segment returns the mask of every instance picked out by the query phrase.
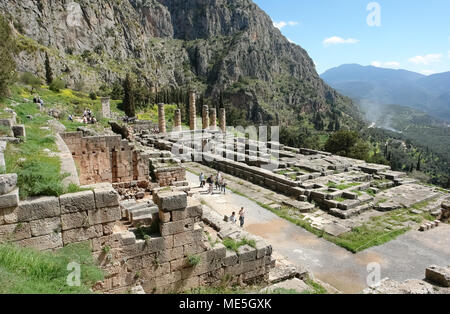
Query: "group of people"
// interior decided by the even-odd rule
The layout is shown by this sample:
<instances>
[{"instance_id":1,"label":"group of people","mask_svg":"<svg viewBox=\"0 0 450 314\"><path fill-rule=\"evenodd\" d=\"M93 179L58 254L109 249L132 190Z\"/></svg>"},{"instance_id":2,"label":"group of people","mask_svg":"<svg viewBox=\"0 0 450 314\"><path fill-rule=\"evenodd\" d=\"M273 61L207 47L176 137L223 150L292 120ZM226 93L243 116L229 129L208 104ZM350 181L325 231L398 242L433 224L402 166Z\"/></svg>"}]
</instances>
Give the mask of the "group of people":
<instances>
[{"instance_id":1,"label":"group of people","mask_svg":"<svg viewBox=\"0 0 450 314\"><path fill-rule=\"evenodd\" d=\"M95 117L93 115L91 110L89 109L85 109L83 115L83 123L86 124L95 124L97 121Z\"/></svg>"},{"instance_id":2,"label":"group of people","mask_svg":"<svg viewBox=\"0 0 450 314\"><path fill-rule=\"evenodd\" d=\"M34 96L33 101L35 104L39 104L42 108L44 105L44 101L39 97L41 96Z\"/></svg>"},{"instance_id":3,"label":"group of people","mask_svg":"<svg viewBox=\"0 0 450 314\"><path fill-rule=\"evenodd\" d=\"M244 207L242 207L239 213L239 219L240 227L243 228L245 223L245 212ZM233 212L231 218L230 216L230 220L234 225L237 221L236 214L237 213Z\"/></svg>"},{"instance_id":4,"label":"group of people","mask_svg":"<svg viewBox=\"0 0 450 314\"><path fill-rule=\"evenodd\" d=\"M221 194L222 192L226 195L226 189L227 183L219 171L218 174L215 176L212 175L205 179L205 176L202 172L199 177L200 184L200 188L204 188L208 183L208 194L212 194L214 193L214 189L219 190Z\"/></svg>"}]
</instances>

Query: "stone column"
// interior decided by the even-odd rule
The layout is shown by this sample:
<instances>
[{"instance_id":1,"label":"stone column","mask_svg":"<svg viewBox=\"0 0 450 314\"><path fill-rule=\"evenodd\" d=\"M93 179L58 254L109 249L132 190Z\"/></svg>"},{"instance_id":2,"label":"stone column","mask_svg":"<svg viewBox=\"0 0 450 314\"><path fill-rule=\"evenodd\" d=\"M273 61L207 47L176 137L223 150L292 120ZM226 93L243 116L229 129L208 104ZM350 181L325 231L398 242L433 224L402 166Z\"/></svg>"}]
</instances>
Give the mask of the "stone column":
<instances>
[{"instance_id":1,"label":"stone column","mask_svg":"<svg viewBox=\"0 0 450 314\"><path fill-rule=\"evenodd\" d=\"M217 128L217 109L215 108L211 108L210 113L210 129L211 131L215 131Z\"/></svg>"},{"instance_id":2,"label":"stone column","mask_svg":"<svg viewBox=\"0 0 450 314\"><path fill-rule=\"evenodd\" d=\"M162 104L158 104L158 119L159 129L160 133L166 133L166 128L165 113L164 104L160 103Z\"/></svg>"},{"instance_id":3,"label":"stone column","mask_svg":"<svg viewBox=\"0 0 450 314\"><path fill-rule=\"evenodd\" d=\"M209 127L209 107L206 105L203 106L202 117L202 128L203 130L207 130Z\"/></svg>"},{"instance_id":4,"label":"stone column","mask_svg":"<svg viewBox=\"0 0 450 314\"><path fill-rule=\"evenodd\" d=\"M101 98L102 110L102 117L106 119L110 119L111 117L110 100L109 96L104 98Z\"/></svg>"},{"instance_id":5,"label":"stone column","mask_svg":"<svg viewBox=\"0 0 450 314\"><path fill-rule=\"evenodd\" d=\"M220 108L219 111L219 126L222 132L225 133L226 133L226 113L225 108Z\"/></svg>"},{"instance_id":6,"label":"stone column","mask_svg":"<svg viewBox=\"0 0 450 314\"><path fill-rule=\"evenodd\" d=\"M190 127L191 131L195 131L196 129L196 95L195 91L190 91L189 95L190 113Z\"/></svg>"},{"instance_id":7,"label":"stone column","mask_svg":"<svg viewBox=\"0 0 450 314\"><path fill-rule=\"evenodd\" d=\"M173 132L181 132L182 130L181 112L181 110L180 109L176 109L174 115L174 125Z\"/></svg>"}]
</instances>

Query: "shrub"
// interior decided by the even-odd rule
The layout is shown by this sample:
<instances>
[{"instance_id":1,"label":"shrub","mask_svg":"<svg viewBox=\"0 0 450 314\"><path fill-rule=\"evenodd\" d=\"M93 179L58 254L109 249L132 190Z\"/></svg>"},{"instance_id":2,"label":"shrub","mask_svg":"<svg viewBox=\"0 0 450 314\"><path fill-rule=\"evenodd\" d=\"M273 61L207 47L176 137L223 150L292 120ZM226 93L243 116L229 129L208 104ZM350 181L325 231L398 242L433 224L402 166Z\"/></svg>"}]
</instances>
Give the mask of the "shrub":
<instances>
[{"instance_id":1,"label":"shrub","mask_svg":"<svg viewBox=\"0 0 450 314\"><path fill-rule=\"evenodd\" d=\"M197 255L191 255L188 257L188 261L189 265L193 267L199 265L201 261L201 257Z\"/></svg>"},{"instance_id":2,"label":"shrub","mask_svg":"<svg viewBox=\"0 0 450 314\"><path fill-rule=\"evenodd\" d=\"M89 98L92 100L96 100L97 99L97 95L93 90L91 93L90 91Z\"/></svg>"},{"instance_id":3,"label":"shrub","mask_svg":"<svg viewBox=\"0 0 450 314\"><path fill-rule=\"evenodd\" d=\"M36 76L29 72L24 72L20 77L20 81L24 84L32 86L33 88L37 88L41 86L42 84L42 80Z\"/></svg>"},{"instance_id":4,"label":"shrub","mask_svg":"<svg viewBox=\"0 0 450 314\"><path fill-rule=\"evenodd\" d=\"M54 78L49 87L50 90L54 92L60 92L60 90L65 88L65 86L66 86L64 81L58 78L55 79Z\"/></svg>"}]
</instances>

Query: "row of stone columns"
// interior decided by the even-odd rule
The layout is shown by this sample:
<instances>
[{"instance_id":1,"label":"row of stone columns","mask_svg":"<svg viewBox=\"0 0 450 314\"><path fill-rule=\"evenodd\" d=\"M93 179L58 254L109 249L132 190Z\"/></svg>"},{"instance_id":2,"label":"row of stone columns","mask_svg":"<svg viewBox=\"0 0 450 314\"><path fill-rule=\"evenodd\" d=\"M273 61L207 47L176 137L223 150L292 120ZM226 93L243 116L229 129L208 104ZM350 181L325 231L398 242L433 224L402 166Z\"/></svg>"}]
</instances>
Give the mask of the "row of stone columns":
<instances>
[{"instance_id":1,"label":"row of stone columns","mask_svg":"<svg viewBox=\"0 0 450 314\"><path fill-rule=\"evenodd\" d=\"M211 111L208 106L203 106L202 118L202 123L203 129L207 130L216 131L217 129L217 112L216 108L211 108ZM197 118L196 113L196 96L195 92L190 92L189 96L190 118L190 130L195 132L196 128L196 122ZM158 104L158 124L160 133L167 133L166 125L164 104ZM182 132L181 112L179 109L175 111L174 118L174 125L173 132ZM219 126L220 130L224 133L226 132L226 113L225 108L220 108L219 113Z\"/></svg>"}]
</instances>

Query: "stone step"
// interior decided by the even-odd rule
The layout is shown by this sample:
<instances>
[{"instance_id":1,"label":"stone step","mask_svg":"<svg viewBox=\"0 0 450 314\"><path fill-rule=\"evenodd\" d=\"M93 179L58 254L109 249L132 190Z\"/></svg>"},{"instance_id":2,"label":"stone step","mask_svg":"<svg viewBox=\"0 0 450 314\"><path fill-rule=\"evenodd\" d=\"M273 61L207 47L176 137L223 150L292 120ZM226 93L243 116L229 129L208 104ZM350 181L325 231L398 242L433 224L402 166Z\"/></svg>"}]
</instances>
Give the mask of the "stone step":
<instances>
[{"instance_id":1,"label":"stone step","mask_svg":"<svg viewBox=\"0 0 450 314\"><path fill-rule=\"evenodd\" d=\"M329 210L330 214L339 218L344 219L348 219L354 217L363 213L373 208L373 203L368 203L370 204L364 204L360 206L348 210L344 210L337 208L333 208Z\"/></svg>"}]
</instances>

